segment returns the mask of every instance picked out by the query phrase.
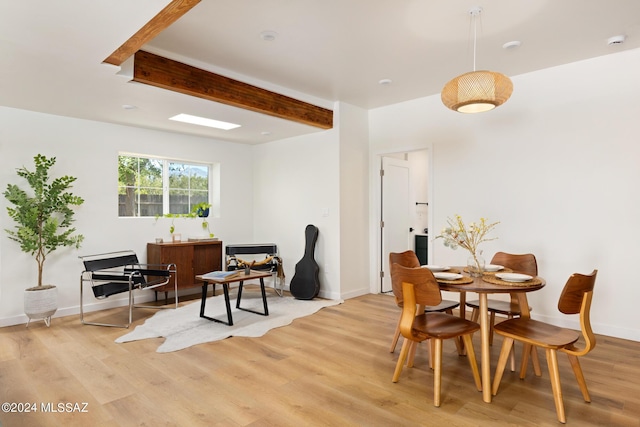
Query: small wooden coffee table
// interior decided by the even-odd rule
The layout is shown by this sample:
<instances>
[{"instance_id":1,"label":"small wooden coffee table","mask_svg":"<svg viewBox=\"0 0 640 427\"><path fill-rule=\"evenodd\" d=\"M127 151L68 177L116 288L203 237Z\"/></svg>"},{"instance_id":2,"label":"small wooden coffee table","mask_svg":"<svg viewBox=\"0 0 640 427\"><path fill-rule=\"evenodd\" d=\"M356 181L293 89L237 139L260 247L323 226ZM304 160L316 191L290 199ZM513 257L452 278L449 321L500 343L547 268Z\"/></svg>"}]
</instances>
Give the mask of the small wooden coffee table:
<instances>
[{"instance_id":1,"label":"small wooden coffee table","mask_svg":"<svg viewBox=\"0 0 640 427\"><path fill-rule=\"evenodd\" d=\"M202 290L200 312L200 317L217 322L232 326L233 322L229 297L229 284L239 282L239 286L236 304L236 308L242 310L266 316L269 315L265 289L264 280L265 277L271 277L273 273L266 271L262 271L250 270L249 274L240 273L240 275L222 279L206 278L202 275L196 276L196 280L203 280ZM213 292L215 295L215 284L222 284L227 315L227 322L222 320L207 316L204 314L207 296L208 285L213 285ZM263 303L264 311L260 312L245 308L240 307L243 285L246 280L259 279Z\"/></svg>"}]
</instances>

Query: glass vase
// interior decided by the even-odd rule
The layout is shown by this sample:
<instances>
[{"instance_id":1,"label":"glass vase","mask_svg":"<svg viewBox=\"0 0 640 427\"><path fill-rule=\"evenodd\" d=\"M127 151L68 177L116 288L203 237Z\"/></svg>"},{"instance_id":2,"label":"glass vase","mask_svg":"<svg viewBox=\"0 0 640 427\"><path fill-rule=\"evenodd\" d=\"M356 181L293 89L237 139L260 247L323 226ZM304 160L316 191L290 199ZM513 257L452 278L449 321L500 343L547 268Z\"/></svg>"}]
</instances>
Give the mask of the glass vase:
<instances>
[{"instance_id":1,"label":"glass vase","mask_svg":"<svg viewBox=\"0 0 640 427\"><path fill-rule=\"evenodd\" d=\"M482 256L482 250L476 253L472 253L469 257L467 261L467 269L470 276L475 277L482 277L485 270L485 260Z\"/></svg>"}]
</instances>

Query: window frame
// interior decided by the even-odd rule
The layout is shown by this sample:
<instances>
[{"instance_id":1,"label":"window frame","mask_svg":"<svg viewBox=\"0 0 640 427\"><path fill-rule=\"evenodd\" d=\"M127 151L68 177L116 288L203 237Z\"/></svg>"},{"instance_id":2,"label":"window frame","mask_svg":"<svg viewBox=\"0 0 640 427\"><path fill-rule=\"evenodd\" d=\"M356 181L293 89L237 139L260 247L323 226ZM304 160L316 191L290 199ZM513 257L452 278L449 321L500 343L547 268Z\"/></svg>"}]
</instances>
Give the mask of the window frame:
<instances>
[{"instance_id":1,"label":"window frame","mask_svg":"<svg viewBox=\"0 0 640 427\"><path fill-rule=\"evenodd\" d=\"M118 183L117 187L118 201L118 218L155 218L170 214L170 204L171 190L175 190L175 188L170 188L169 182L170 180L169 165L173 163L188 166L204 167L207 171L207 197L206 203L211 204L210 215L219 216L220 209L219 206L220 199L219 195L220 183L220 168L218 163L211 163L145 154L126 152L119 152L117 161L118 175ZM161 174L162 210L162 214L142 215L140 199L140 191L141 187L139 171L136 171L136 182L134 187L135 193L135 201L136 207L134 215L121 215L120 205L121 189L131 187L126 185L123 187L120 180L120 157L127 157L159 162L161 165ZM189 198L192 190L190 187L184 190L189 191ZM173 212L174 215L179 215L180 213ZM191 201L188 206L192 206Z\"/></svg>"}]
</instances>

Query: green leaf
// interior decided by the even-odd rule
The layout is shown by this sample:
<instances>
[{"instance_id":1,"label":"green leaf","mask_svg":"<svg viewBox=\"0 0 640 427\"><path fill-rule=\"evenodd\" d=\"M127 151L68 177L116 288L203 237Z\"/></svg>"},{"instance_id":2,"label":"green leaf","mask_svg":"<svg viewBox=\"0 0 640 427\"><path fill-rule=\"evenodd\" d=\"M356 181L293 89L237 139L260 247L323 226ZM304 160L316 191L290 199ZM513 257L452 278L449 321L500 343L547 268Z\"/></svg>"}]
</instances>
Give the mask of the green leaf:
<instances>
[{"instance_id":1,"label":"green leaf","mask_svg":"<svg viewBox=\"0 0 640 427\"><path fill-rule=\"evenodd\" d=\"M42 286L42 276L43 266L47 255L61 247L70 246L78 248L85 237L76 233L76 229L71 226L74 221L74 213L73 206L80 206L85 200L68 191L77 178L67 175L51 180L49 174L56 161L55 157L48 158L39 154L34 157L35 170L30 170L25 167L16 169L17 176L25 179L29 186L29 192L22 189L15 184L8 184L7 188L3 194L12 206L7 206L7 212L10 218L16 223L13 229L4 229L10 239L18 243L22 251L35 257L38 264L38 286Z\"/></svg>"}]
</instances>

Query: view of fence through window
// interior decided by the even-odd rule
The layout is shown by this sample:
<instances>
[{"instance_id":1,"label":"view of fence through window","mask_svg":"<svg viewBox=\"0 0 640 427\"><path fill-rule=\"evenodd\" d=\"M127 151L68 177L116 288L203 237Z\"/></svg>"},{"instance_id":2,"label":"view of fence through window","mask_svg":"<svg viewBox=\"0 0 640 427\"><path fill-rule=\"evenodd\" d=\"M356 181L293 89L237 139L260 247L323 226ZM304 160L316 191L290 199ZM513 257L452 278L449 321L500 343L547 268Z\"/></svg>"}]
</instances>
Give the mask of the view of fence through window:
<instances>
[{"instance_id":1,"label":"view of fence through window","mask_svg":"<svg viewBox=\"0 0 640 427\"><path fill-rule=\"evenodd\" d=\"M120 217L145 217L169 214L185 214L190 212L195 204L209 202L209 169L207 165L188 163L177 161L146 157L120 155L118 159L118 209Z\"/></svg>"}]
</instances>

